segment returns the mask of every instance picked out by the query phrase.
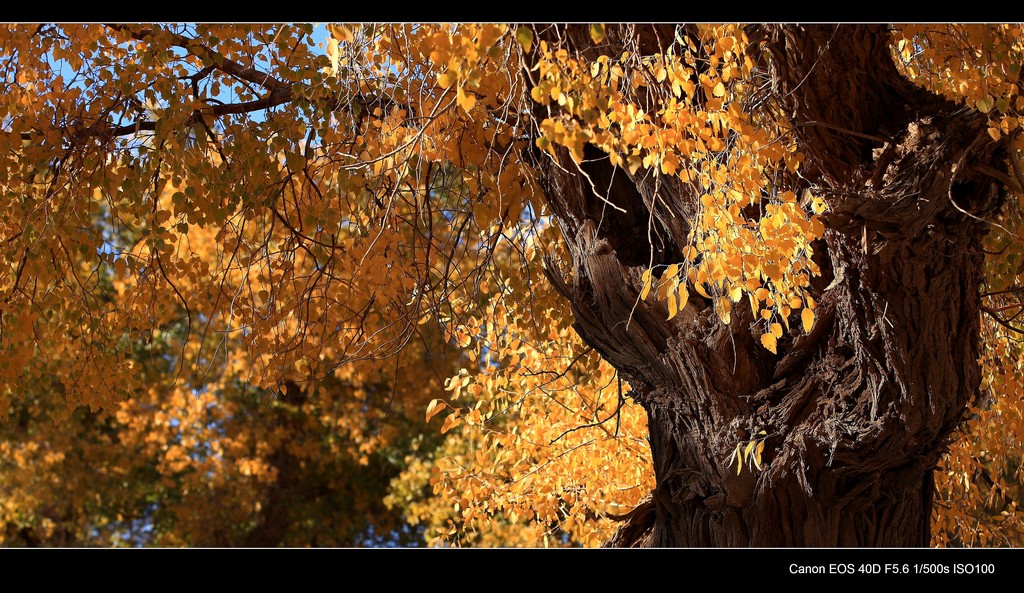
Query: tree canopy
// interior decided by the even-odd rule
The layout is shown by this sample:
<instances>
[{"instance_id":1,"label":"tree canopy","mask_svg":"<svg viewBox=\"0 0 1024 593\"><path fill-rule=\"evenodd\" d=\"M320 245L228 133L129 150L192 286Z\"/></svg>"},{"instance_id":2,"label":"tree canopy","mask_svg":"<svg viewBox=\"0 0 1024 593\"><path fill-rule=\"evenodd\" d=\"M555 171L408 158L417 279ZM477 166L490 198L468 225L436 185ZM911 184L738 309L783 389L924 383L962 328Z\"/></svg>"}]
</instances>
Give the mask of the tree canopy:
<instances>
[{"instance_id":1,"label":"tree canopy","mask_svg":"<svg viewBox=\"0 0 1024 593\"><path fill-rule=\"evenodd\" d=\"M701 501L740 542L758 542L758 522L738 519L765 492L802 479L800 490L861 496L851 475L897 473L909 461L867 462L909 447L930 480L924 506L933 545L1024 545L1021 502L1024 461L1022 140L1024 37L1020 25L813 26L671 25L333 24L329 25L11 24L0 29L0 271L0 545L369 545L418 543L495 546L631 545L660 533L645 517ZM714 425L703 461L675 434L671 466L659 441L665 416L695 432ZM693 407L665 407L674 392L694 397ZM815 482L799 464L840 473ZM656 364L686 366L662 381ZM799 386L804 372L829 385ZM703 409L708 392L728 402ZM720 344L713 360L697 344Z\"/></svg>"}]
</instances>

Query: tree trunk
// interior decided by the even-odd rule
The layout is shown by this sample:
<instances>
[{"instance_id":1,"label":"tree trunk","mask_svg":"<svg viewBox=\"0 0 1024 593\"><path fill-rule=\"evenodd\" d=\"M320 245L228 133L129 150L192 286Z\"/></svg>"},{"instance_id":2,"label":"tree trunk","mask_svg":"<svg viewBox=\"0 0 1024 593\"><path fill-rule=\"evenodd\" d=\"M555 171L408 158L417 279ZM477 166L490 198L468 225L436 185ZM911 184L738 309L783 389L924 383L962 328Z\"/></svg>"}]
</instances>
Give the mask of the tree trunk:
<instances>
[{"instance_id":1,"label":"tree trunk","mask_svg":"<svg viewBox=\"0 0 1024 593\"><path fill-rule=\"evenodd\" d=\"M813 332L780 339L777 356L761 347L750 329L754 321L749 310L734 310L730 326L719 322L709 301L694 296L674 320L656 299L638 302L641 278L653 252L655 265L677 262L696 208L696 196L662 178L657 206L641 169L634 177L597 159L583 165L593 180L611 185L610 199L627 212L601 215L603 206L566 155L541 161L544 189L572 257L571 280L549 270L550 279L572 304L577 332L617 368L648 415L656 488L644 503L626 517L609 546L928 546L934 468L979 388L979 328L983 219L996 213L1004 196L997 182L973 170L975 162L998 168L1006 153L986 135L985 118L913 86L900 76L890 57L890 32L883 26L784 26L750 28L761 48L759 59L807 157L801 182L827 201L826 236L813 247L823 275L811 287L819 304ZM764 431L763 471L737 470L729 455ZM608 44L632 36L642 51L674 31L626 26L608 31ZM566 39L586 40L571 26Z\"/></svg>"}]
</instances>

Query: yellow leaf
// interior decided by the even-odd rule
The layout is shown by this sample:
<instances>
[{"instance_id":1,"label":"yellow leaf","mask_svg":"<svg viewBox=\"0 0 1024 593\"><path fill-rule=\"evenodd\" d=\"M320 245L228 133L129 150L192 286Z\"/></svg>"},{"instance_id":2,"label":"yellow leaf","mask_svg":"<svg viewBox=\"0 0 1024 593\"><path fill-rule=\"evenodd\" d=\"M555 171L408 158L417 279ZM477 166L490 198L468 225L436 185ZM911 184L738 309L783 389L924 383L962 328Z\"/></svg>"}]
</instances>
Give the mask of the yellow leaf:
<instances>
[{"instance_id":1,"label":"yellow leaf","mask_svg":"<svg viewBox=\"0 0 1024 593\"><path fill-rule=\"evenodd\" d=\"M528 26L519 26L516 31L516 39L523 48L525 52L529 53L531 49L533 40L533 32Z\"/></svg>"},{"instance_id":2,"label":"yellow leaf","mask_svg":"<svg viewBox=\"0 0 1024 593\"><path fill-rule=\"evenodd\" d=\"M712 298L708 292L703 288L703 283L698 282L694 284L694 285L697 292L704 297L709 299Z\"/></svg>"},{"instance_id":3,"label":"yellow leaf","mask_svg":"<svg viewBox=\"0 0 1024 593\"><path fill-rule=\"evenodd\" d=\"M775 336L771 333L763 333L760 340L762 345L768 350L774 354L777 354L776 345L777 341Z\"/></svg>"},{"instance_id":4,"label":"yellow leaf","mask_svg":"<svg viewBox=\"0 0 1024 593\"><path fill-rule=\"evenodd\" d=\"M457 90L457 100L460 106L468 113L474 107L476 100L476 96L471 92L465 92L461 86Z\"/></svg>"},{"instance_id":5,"label":"yellow leaf","mask_svg":"<svg viewBox=\"0 0 1024 593\"><path fill-rule=\"evenodd\" d=\"M748 444L743 453L743 457L744 461L749 458L757 442L753 440L748 443Z\"/></svg>"},{"instance_id":6,"label":"yellow leaf","mask_svg":"<svg viewBox=\"0 0 1024 593\"><path fill-rule=\"evenodd\" d=\"M716 97L722 97L726 94L726 90L722 82L720 82L713 88L713 95Z\"/></svg>"},{"instance_id":7,"label":"yellow leaf","mask_svg":"<svg viewBox=\"0 0 1024 593\"><path fill-rule=\"evenodd\" d=\"M638 169L642 166L642 162L640 158L635 155L629 155L627 158L627 164L630 174L635 174Z\"/></svg>"},{"instance_id":8,"label":"yellow leaf","mask_svg":"<svg viewBox=\"0 0 1024 593\"><path fill-rule=\"evenodd\" d=\"M336 75L338 71L339 61L339 55L338 40L332 36L332 38L328 40L326 51L327 55L331 62L331 73Z\"/></svg>"},{"instance_id":9,"label":"yellow leaf","mask_svg":"<svg viewBox=\"0 0 1024 593\"><path fill-rule=\"evenodd\" d=\"M764 441L760 441L757 445L754 451L754 463L758 470L762 469L761 463L762 455L764 447Z\"/></svg>"},{"instance_id":10,"label":"yellow leaf","mask_svg":"<svg viewBox=\"0 0 1024 593\"><path fill-rule=\"evenodd\" d=\"M680 284L679 289L679 310L682 311L688 301L688 291L685 284Z\"/></svg>"},{"instance_id":11,"label":"yellow leaf","mask_svg":"<svg viewBox=\"0 0 1024 593\"><path fill-rule=\"evenodd\" d=\"M781 338L783 333L782 326L778 323L772 323L770 326L770 333L774 335L777 338Z\"/></svg>"},{"instance_id":12,"label":"yellow leaf","mask_svg":"<svg viewBox=\"0 0 1024 593\"><path fill-rule=\"evenodd\" d=\"M669 310L669 314L668 319L672 319L676 315L678 311L677 306L676 297L674 292L669 292L667 296Z\"/></svg>"},{"instance_id":13,"label":"yellow leaf","mask_svg":"<svg viewBox=\"0 0 1024 593\"><path fill-rule=\"evenodd\" d=\"M678 264L672 264L667 267L665 272L663 275L662 280L665 281L669 280L675 277L678 273L679 268Z\"/></svg>"},{"instance_id":14,"label":"yellow leaf","mask_svg":"<svg viewBox=\"0 0 1024 593\"><path fill-rule=\"evenodd\" d=\"M742 286L734 286L729 292L729 298L734 302L738 302L742 296Z\"/></svg>"},{"instance_id":15,"label":"yellow leaf","mask_svg":"<svg viewBox=\"0 0 1024 593\"><path fill-rule=\"evenodd\" d=\"M716 303L715 310L722 323L728 325L731 319L731 302L726 299L719 299Z\"/></svg>"},{"instance_id":16,"label":"yellow leaf","mask_svg":"<svg viewBox=\"0 0 1024 593\"><path fill-rule=\"evenodd\" d=\"M536 86L531 91L531 95L532 99L538 103L547 104L547 95L542 87ZM541 138L537 139L540 140Z\"/></svg>"},{"instance_id":17,"label":"yellow leaf","mask_svg":"<svg viewBox=\"0 0 1024 593\"><path fill-rule=\"evenodd\" d=\"M605 35L605 26L602 24L592 24L590 27L590 35L592 39L595 43L600 43L604 39Z\"/></svg>"},{"instance_id":18,"label":"yellow leaf","mask_svg":"<svg viewBox=\"0 0 1024 593\"><path fill-rule=\"evenodd\" d=\"M446 71L437 75L437 79L440 86L447 88L451 86L457 82L457 74L452 71Z\"/></svg>"},{"instance_id":19,"label":"yellow leaf","mask_svg":"<svg viewBox=\"0 0 1024 593\"><path fill-rule=\"evenodd\" d=\"M679 162L678 159L674 153L668 153L662 158L661 165L662 174L671 175L675 174L678 169Z\"/></svg>"},{"instance_id":20,"label":"yellow leaf","mask_svg":"<svg viewBox=\"0 0 1024 593\"><path fill-rule=\"evenodd\" d=\"M801 314L804 330L809 333L813 325L815 319L815 315L813 311L809 308L804 308Z\"/></svg>"},{"instance_id":21,"label":"yellow leaf","mask_svg":"<svg viewBox=\"0 0 1024 593\"><path fill-rule=\"evenodd\" d=\"M640 295L640 300L645 300L650 292L652 285L652 277L651 270L649 269L643 273L642 278L644 283Z\"/></svg>"}]
</instances>

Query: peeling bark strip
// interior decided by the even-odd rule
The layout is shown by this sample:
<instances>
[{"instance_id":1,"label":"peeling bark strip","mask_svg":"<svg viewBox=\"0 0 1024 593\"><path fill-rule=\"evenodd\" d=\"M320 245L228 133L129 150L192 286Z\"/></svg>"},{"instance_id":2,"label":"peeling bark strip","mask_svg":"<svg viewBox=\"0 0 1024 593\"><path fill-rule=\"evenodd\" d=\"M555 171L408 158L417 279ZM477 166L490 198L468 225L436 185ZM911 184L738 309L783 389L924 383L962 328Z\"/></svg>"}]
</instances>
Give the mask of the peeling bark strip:
<instances>
[{"instance_id":1,"label":"peeling bark strip","mask_svg":"<svg viewBox=\"0 0 1024 593\"><path fill-rule=\"evenodd\" d=\"M660 185L661 211L650 214L649 187L600 161L589 162L588 175L617 180L611 199L629 215L620 223L595 215L600 205L565 154L561 163L542 164L546 195L561 225L574 265L571 282L550 271L551 281L571 301L578 333L621 372L648 413L657 487L643 504L627 516L609 546L924 546L929 544L933 470L979 386L979 292L983 260L981 241L988 228L979 219L997 213L1004 196L997 182L974 171L974 164L996 167L1005 153L985 135L984 118L915 87L899 76L890 57L888 28L881 26L785 26L751 27L750 34L763 41L760 59L808 157L803 177L829 205L825 239L815 246L824 275L813 288L820 305L813 333L780 341L777 357L756 344L750 333L751 312L736 310L730 326L721 325L708 302L696 297L670 322L661 303L637 303L641 274L652 251L657 261L671 261L687 242L683 223L655 223L650 244L636 221L680 221L695 210L695 197L680 186ZM738 474L727 460L738 443L748 441L765 430L764 472ZM628 26L609 31L610 44L637 35L636 47L651 45L663 32Z\"/></svg>"}]
</instances>

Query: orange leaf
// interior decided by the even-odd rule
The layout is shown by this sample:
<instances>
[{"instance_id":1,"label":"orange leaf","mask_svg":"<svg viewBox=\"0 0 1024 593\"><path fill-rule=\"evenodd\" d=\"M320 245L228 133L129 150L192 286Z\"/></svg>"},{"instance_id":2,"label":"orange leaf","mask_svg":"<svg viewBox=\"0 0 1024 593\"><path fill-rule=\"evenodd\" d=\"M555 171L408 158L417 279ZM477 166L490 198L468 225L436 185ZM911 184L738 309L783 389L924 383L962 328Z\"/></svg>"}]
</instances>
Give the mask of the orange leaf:
<instances>
[{"instance_id":1,"label":"orange leaf","mask_svg":"<svg viewBox=\"0 0 1024 593\"><path fill-rule=\"evenodd\" d=\"M809 333L813 325L815 319L815 315L813 311L808 308L803 308L801 315L802 321L805 332Z\"/></svg>"},{"instance_id":2,"label":"orange leaf","mask_svg":"<svg viewBox=\"0 0 1024 593\"><path fill-rule=\"evenodd\" d=\"M350 42L354 40L354 35L350 29L341 25L329 25L329 29L332 35L332 37L340 41Z\"/></svg>"},{"instance_id":3,"label":"orange leaf","mask_svg":"<svg viewBox=\"0 0 1024 593\"><path fill-rule=\"evenodd\" d=\"M430 422L431 419L437 414L449 406L441 399L433 399L428 405L426 412L426 422Z\"/></svg>"},{"instance_id":4,"label":"orange leaf","mask_svg":"<svg viewBox=\"0 0 1024 593\"><path fill-rule=\"evenodd\" d=\"M453 428L457 427L461 422L461 417L460 419L457 411L447 416L441 428L441 435L446 433Z\"/></svg>"}]
</instances>

